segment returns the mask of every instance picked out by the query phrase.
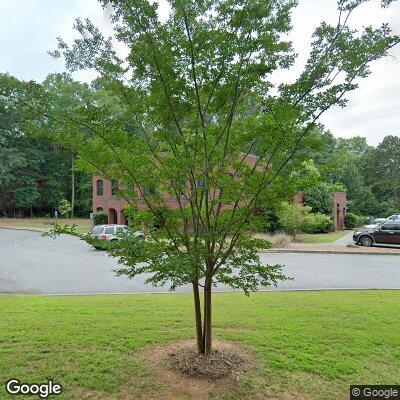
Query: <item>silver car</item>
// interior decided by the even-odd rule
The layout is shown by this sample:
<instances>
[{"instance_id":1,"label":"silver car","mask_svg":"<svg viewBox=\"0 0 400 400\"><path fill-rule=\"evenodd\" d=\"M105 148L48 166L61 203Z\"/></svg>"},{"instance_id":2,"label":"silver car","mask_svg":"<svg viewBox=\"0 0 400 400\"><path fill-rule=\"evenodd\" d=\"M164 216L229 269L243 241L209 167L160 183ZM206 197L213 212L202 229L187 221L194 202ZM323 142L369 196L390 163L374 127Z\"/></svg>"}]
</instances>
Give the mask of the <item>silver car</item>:
<instances>
[{"instance_id":1,"label":"silver car","mask_svg":"<svg viewBox=\"0 0 400 400\"><path fill-rule=\"evenodd\" d=\"M124 225L108 224L106 225L100 225L94 226L90 232L92 236L101 240L111 241L118 240L118 238L117 234L126 232L128 227Z\"/></svg>"},{"instance_id":2,"label":"silver car","mask_svg":"<svg viewBox=\"0 0 400 400\"><path fill-rule=\"evenodd\" d=\"M127 233L129 228L125 225L109 224L99 225L94 226L90 232L92 236L101 240L110 241L115 241L119 239L119 235L122 234ZM133 235L139 237L144 237L143 232L138 231L133 233Z\"/></svg>"},{"instance_id":3,"label":"silver car","mask_svg":"<svg viewBox=\"0 0 400 400\"><path fill-rule=\"evenodd\" d=\"M396 222L400 221L400 214L394 214L387 218L376 218L374 221L374 223L370 224L364 226L365 229L372 229L376 228L386 222L390 222L392 221Z\"/></svg>"}]
</instances>

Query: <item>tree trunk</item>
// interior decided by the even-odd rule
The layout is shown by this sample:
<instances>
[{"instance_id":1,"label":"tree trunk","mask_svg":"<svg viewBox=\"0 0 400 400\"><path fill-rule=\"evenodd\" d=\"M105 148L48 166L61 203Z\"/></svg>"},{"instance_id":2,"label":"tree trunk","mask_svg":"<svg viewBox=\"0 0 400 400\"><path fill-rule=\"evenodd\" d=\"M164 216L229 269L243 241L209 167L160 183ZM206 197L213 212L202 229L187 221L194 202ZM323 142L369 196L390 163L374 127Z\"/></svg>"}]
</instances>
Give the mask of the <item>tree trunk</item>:
<instances>
[{"instance_id":1,"label":"tree trunk","mask_svg":"<svg viewBox=\"0 0 400 400\"><path fill-rule=\"evenodd\" d=\"M74 155L72 155L71 164L71 218L75 217L74 216L74 212L75 196L75 180L74 161Z\"/></svg>"},{"instance_id":2,"label":"tree trunk","mask_svg":"<svg viewBox=\"0 0 400 400\"><path fill-rule=\"evenodd\" d=\"M194 301L195 314L196 330L197 344L198 352L200 353L204 353L203 339L202 324L200 297L199 290L198 281L196 281L192 283L193 287Z\"/></svg>"},{"instance_id":3,"label":"tree trunk","mask_svg":"<svg viewBox=\"0 0 400 400\"><path fill-rule=\"evenodd\" d=\"M203 340L203 345L204 351L202 352L206 355L210 354L212 349L212 341L211 318L212 306L211 302L212 296L211 297L212 291L212 278L206 277L205 281L204 294L204 317Z\"/></svg>"}]
</instances>

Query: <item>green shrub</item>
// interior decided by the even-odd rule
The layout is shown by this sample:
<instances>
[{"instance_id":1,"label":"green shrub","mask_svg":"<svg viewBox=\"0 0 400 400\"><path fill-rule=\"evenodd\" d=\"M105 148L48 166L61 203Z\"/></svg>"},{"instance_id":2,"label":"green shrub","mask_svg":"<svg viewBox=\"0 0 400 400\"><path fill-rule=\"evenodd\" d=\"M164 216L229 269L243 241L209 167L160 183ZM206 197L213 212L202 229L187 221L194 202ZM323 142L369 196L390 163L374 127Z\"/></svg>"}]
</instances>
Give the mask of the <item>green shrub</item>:
<instances>
[{"instance_id":1,"label":"green shrub","mask_svg":"<svg viewBox=\"0 0 400 400\"><path fill-rule=\"evenodd\" d=\"M344 220L346 228L347 229L353 229L357 227L358 222L358 218L356 214L349 212L345 214Z\"/></svg>"},{"instance_id":2,"label":"green shrub","mask_svg":"<svg viewBox=\"0 0 400 400\"><path fill-rule=\"evenodd\" d=\"M94 225L98 225L107 224L108 222L108 218L107 214L103 211L98 211L93 214L93 223Z\"/></svg>"},{"instance_id":3,"label":"green shrub","mask_svg":"<svg viewBox=\"0 0 400 400\"><path fill-rule=\"evenodd\" d=\"M255 231L257 232L269 234L274 234L277 232L283 231L283 227L279 221L278 217L276 213L276 209L269 208L263 208L256 211L255 210L255 214L258 218L256 229Z\"/></svg>"},{"instance_id":4,"label":"green shrub","mask_svg":"<svg viewBox=\"0 0 400 400\"><path fill-rule=\"evenodd\" d=\"M286 233L290 235L295 239L297 234L301 232L303 227L303 222L306 216L308 216L311 209L311 207L305 206L298 204L294 204L283 202L281 209L277 213L278 218L280 223L284 228Z\"/></svg>"},{"instance_id":5,"label":"green shrub","mask_svg":"<svg viewBox=\"0 0 400 400\"><path fill-rule=\"evenodd\" d=\"M367 224L368 221L368 217L360 215L356 215L357 219L357 226L361 226Z\"/></svg>"},{"instance_id":6,"label":"green shrub","mask_svg":"<svg viewBox=\"0 0 400 400\"><path fill-rule=\"evenodd\" d=\"M333 229L334 225L332 218L327 215L320 213L314 213L316 214L311 214L305 217L303 223L303 231L307 233L325 233L329 232Z\"/></svg>"},{"instance_id":7,"label":"green shrub","mask_svg":"<svg viewBox=\"0 0 400 400\"><path fill-rule=\"evenodd\" d=\"M58 207L59 213L60 211L61 216L66 216L64 217L68 218L72 210L72 208L71 204L68 200L64 199L62 199L59 204Z\"/></svg>"}]
</instances>

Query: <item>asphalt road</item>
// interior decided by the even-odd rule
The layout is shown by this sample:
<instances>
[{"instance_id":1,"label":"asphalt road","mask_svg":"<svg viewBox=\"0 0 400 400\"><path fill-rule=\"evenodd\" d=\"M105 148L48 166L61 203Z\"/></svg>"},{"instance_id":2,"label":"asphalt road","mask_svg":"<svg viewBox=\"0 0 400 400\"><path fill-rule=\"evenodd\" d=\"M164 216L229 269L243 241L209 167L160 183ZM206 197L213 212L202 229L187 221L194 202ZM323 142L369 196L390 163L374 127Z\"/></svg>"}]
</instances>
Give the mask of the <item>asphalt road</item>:
<instances>
[{"instance_id":1,"label":"asphalt road","mask_svg":"<svg viewBox=\"0 0 400 400\"><path fill-rule=\"evenodd\" d=\"M97 251L78 239L66 236L55 239L41 237L41 233L19 230L0 229L0 293L70 294L109 293L158 292L168 291L168 288L154 287L144 284L145 277L140 277L130 280L125 277L115 277L113 270L116 266L115 260L107 256L105 252ZM267 290L332 289L372 288L381 289L400 289L400 256L394 255L323 254L278 253L274 254L262 254L262 260L267 264L285 264L285 274L295 279L280 283L277 289L271 288ZM189 291L191 287L181 287L178 291ZM219 286L218 290L229 290L224 286Z\"/></svg>"}]
</instances>

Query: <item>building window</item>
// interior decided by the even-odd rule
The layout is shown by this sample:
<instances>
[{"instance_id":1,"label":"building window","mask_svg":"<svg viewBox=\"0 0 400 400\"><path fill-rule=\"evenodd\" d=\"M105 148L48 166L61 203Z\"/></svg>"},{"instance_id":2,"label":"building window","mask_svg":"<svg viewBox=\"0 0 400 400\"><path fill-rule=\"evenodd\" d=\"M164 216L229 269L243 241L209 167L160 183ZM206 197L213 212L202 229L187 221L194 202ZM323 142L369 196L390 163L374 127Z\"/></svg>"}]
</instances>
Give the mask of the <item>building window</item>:
<instances>
[{"instance_id":1,"label":"building window","mask_svg":"<svg viewBox=\"0 0 400 400\"><path fill-rule=\"evenodd\" d=\"M97 180L96 183L97 192L97 196L103 196L104 191L103 180Z\"/></svg>"},{"instance_id":2,"label":"building window","mask_svg":"<svg viewBox=\"0 0 400 400\"><path fill-rule=\"evenodd\" d=\"M117 196L119 192L118 183L116 180L112 180L111 183L111 195L113 196Z\"/></svg>"}]
</instances>

